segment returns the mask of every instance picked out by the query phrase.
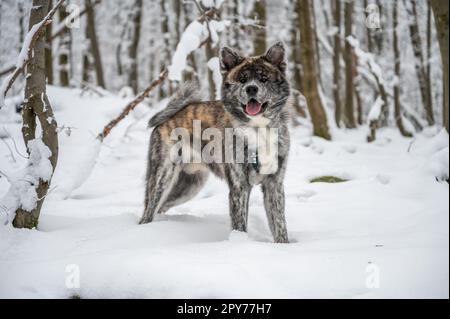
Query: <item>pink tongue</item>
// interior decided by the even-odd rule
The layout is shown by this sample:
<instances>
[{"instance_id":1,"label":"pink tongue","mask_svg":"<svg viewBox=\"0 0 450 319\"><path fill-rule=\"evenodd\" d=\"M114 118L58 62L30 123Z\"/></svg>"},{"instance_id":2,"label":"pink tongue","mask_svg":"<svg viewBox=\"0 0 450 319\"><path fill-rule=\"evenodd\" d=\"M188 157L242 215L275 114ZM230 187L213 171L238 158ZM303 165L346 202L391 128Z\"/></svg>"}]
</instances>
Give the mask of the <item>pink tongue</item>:
<instances>
[{"instance_id":1,"label":"pink tongue","mask_svg":"<svg viewBox=\"0 0 450 319\"><path fill-rule=\"evenodd\" d=\"M245 108L246 113L252 116L254 116L260 113L262 106L261 104L255 101L250 101L246 106L246 110Z\"/></svg>"}]
</instances>

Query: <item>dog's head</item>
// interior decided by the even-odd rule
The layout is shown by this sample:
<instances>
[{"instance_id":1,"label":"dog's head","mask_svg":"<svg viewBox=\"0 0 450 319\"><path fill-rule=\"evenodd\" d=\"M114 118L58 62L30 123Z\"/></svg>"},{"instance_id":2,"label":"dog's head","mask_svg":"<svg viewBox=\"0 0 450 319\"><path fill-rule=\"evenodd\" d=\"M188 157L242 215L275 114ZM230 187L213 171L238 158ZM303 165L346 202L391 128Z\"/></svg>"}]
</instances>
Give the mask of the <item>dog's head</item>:
<instances>
[{"instance_id":1,"label":"dog's head","mask_svg":"<svg viewBox=\"0 0 450 319\"><path fill-rule=\"evenodd\" d=\"M265 55L261 56L245 58L229 48L223 48L221 51L221 67L223 76L222 99L226 108L234 117L243 122L250 122L253 118L261 116L271 121L278 116L287 102L290 92L289 84L286 78L286 71L285 50L282 43L277 43L269 49Z\"/></svg>"}]
</instances>

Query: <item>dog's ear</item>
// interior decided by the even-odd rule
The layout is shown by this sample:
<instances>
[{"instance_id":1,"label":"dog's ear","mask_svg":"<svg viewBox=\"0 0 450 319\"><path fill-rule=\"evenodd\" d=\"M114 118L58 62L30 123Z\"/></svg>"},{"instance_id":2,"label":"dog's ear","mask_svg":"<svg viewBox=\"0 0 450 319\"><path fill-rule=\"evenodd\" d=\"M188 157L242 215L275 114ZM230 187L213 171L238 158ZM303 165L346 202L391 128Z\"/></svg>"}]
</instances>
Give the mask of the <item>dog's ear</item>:
<instances>
[{"instance_id":1,"label":"dog's ear","mask_svg":"<svg viewBox=\"0 0 450 319\"><path fill-rule=\"evenodd\" d=\"M282 42L278 42L269 49L264 57L267 61L279 69L284 73L286 71L287 65L285 59L285 48L283 43Z\"/></svg>"},{"instance_id":2,"label":"dog's ear","mask_svg":"<svg viewBox=\"0 0 450 319\"><path fill-rule=\"evenodd\" d=\"M229 71L238 65L243 61L243 57L242 57L237 53L231 49L227 47L225 47L221 49L220 54L220 62L221 68L223 72L227 72Z\"/></svg>"}]
</instances>

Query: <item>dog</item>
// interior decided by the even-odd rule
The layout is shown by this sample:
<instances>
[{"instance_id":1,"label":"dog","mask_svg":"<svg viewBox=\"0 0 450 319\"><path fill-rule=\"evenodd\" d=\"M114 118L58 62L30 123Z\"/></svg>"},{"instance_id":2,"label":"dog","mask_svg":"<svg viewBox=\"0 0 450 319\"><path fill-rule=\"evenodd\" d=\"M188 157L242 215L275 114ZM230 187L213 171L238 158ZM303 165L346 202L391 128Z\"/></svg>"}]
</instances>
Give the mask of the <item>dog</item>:
<instances>
[{"instance_id":1,"label":"dog","mask_svg":"<svg viewBox=\"0 0 450 319\"><path fill-rule=\"evenodd\" d=\"M140 224L145 224L153 221L155 214L161 214L176 206L184 203L196 196L205 184L210 172L227 182L229 189L229 208L232 229L236 231L247 232L249 199L252 188L256 185L261 185L264 197L264 204L270 229L275 243L289 243L285 214L284 180L290 145L290 139L288 130L290 85L286 78L286 70L285 49L283 43L277 43L270 48L265 55L253 57L244 57L227 47L220 50L220 62L223 81L220 101L204 102L197 87L191 84L184 85L172 98L167 107L150 120L149 126L154 128L150 140L146 181L145 208ZM218 130L221 136L227 135L229 130L236 130L231 141L219 141L219 149L216 153L236 152L237 145L243 142L243 162L218 160L206 162L203 158L194 162L174 160L171 155L175 154L182 157L186 153L197 153L190 144L193 140L196 132L206 133L208 130ZM259 153L254 141L243 133L269 129L276 132L275 151ZM173 132L181 128L189 135L181 141L173 139ZM258 134L266 145L269 134ZM207 140L201 140L201 146L206 147ZM181 144L182 150L178 150L175 146Z\"/></svg>"}]
</instances>

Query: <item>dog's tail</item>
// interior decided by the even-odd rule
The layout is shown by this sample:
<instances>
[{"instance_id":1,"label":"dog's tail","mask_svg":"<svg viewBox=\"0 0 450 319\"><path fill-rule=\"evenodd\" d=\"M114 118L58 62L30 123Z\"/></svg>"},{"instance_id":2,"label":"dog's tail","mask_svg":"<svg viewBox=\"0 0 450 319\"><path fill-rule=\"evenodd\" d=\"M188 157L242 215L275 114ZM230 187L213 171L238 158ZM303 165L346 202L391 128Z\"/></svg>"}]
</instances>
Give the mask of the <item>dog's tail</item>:
<instances>
[{"instance_id":1,"label":"dog's tail","mask_svg":"<svg viewBox=\"0 0 450 319\"><path fill-rule=\"evenodd\" d=\"M167 121L177 113L193 103L202 102L203 98L199 85L195 82L188 82L182 85L178 90L171 98L166 108L160 112L155 115L149 122L149 126L150 128L159 126Z\"/></svg>"}]
</instances>

